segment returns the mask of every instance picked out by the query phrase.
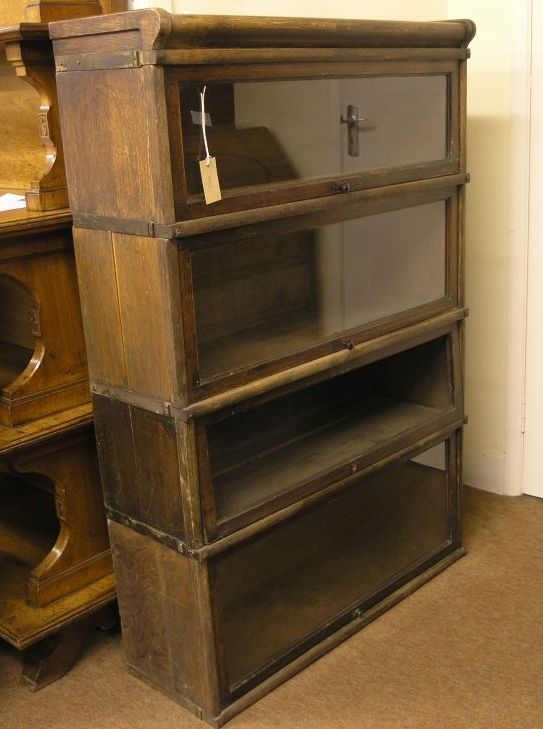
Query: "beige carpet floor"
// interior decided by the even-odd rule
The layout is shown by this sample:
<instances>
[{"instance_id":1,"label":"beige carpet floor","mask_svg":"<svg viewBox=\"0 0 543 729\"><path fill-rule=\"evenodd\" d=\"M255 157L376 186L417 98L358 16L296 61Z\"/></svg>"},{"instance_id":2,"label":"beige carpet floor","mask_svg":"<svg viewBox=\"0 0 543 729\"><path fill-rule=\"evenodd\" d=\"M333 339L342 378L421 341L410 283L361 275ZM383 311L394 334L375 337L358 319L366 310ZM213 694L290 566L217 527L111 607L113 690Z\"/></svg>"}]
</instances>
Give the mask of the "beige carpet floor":
<instances>
[{"instance_id":1,"label":"beige carpet floor","mask_svg":"<svg viewBox=\"0 0 543 729\"><path fill-rule=\"evenodd\" d=\"M508 498L466 489L464 538L469 554L369 626L230 722L230 729L521 729L543 729L543 501L528 497ZM0 644L0 729L194 729L205 726L173 702L126 673L119 633L97 633L70 674L34 695L20 684L21 656L4 644Z\"/></svg>"}]
</instances>

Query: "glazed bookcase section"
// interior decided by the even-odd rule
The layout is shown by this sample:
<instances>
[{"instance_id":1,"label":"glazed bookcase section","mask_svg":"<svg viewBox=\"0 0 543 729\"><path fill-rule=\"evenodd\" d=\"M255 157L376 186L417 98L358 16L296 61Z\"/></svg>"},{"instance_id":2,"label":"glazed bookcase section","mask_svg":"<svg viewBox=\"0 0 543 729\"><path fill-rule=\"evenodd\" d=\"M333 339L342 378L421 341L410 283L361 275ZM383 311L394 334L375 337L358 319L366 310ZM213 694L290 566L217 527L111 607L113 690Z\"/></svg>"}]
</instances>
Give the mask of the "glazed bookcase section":
<instances>
[{"instance_id":1,"label":"glazed bookcase section","mask_svg":"<svg viewBox=\"0 0 543 729\"><path fill-rule=\"evenodd\" d=\"M457 336L454 332L369 365L278 397L271 394L259 404L251 406L247 403L196 421L196 436L198 444L200 481L199 490L204 506L207 536L212 539L226 535L286 506L350 477L377 462L401 452L419 440L462 419L462 404L458 398L460 377Z\"/></svg>"},{"instance_id":2,"label":"glazed bookcase section","mask_svg":"<svg viewBox=\"0 0 543 729\"><path fill-rule=\"evenodd\" d=\"M178 207L178 218L202 214L203 193L197 161L205 154L201 124L201 92L205 88L206 129L210 152L216 157L224 202L206 210L205 214L216 214L227 208L236 209L337 193L338 178L353 190L459 172L458 88L457 67L451 63L438 66L406 63L399 65L397 75L377 75L371 63L359 68L361 74L319 79L253 80L211 83L205 77L191 84L177 79L183 72L169 70L167 78L170 119L180 118L181 123L170 123L170 142L173 148L182 150L179 166L185 176L174 178L174 184L185 182L175 193L177 199L187 201ZM391 111L402 107L401 116ZM348 106L354 121L348 121Z\"/></svg>"},{"instance_id":3,"label":"glazed bookcase section","mask_svg":"<svg viewBox=\"0 0 543 729\"><path fill-rule=\"evenodd\" d=\"M342 491L254 536L195 561L116 522L109 523L117 570L117 587L129 665L136 674L154 684L158 681L166 691L216 726L230 717L229 708L245 696L273 677L284 681L286 666L310 663L313 650L326 651L403 597L417 585L461 554L458 516L460 492L460 431L450 431L445 437L429 439L424 446L415 447L400 460L353 479ZM198 678L201 671L211 671L212 686ZM143 578L136 583L132 578L135 571ZM212 588L211 601L202 587Z\"/></svg>"},{"instance_id":4,"label":"glazed bookcase section","mask_svg":"<svg viewBox=\"0 0 543 729\"><path fill-rule=\"evenodd\" d=\"M176 22L156 11L144 11L99 22L58 23L50 25L58 71L57 81L63 110L63 130L71 203L77 219L102 228L114 217L118 232L142 232L148 223L167 224L366 190L453 175L465 170L461 125L463 106L461 69L474 28L470 22L458 21L433 24L436 34L432 40L408 35L415 26L395 25L385 47L367 39L375 27L368 21L348 21L350 48L339 39L337 21L324 32L325 21L299 21L304 32L292 32L294 21L281 20L284 29L267 48L259 19L238 18L210 20L208 16L182 16ZM211 150L217 157L224 200L205 206L195 171L195 157L201 157L202 141L200 91L205 85ZM97 162L88 151L121 134L141 141L136 149L129 145ZM225 37L224 28L232 21L245 37L242 46ZM403 112L391 114L392 105ZM86 169L85 182L79 172Z\"/></svg>"},{"instance_id":5,"label":"glazed bookcase section","mask_svg":"<svg viewBox=\"0 0 543 729\"><path fill-rule=\"evenodd\" d=\"M462 300L458 238L459 193L457 184L444 182L444 188L412 193L408 191L380 199L376 207L366 199L351 203L348 210L336 206L323 210L317 202L311 204L305 215L220 230L187 237L178 243L185 353L192 353L186 358L189 400L196 400L273 373L353 346L459 307Z\"/></svg>"},{"instance_id":6,"label":"glazed bookcase section","mask_svg":"<svg viewBox=\"0 0 543 729\"><path fill-rule=\"evenodd\" d=\"M351 217L307 229L299 220L278 224L194 237L183 242L180 258L181 277L191 279L193 305L185 311L187 338L185 348L196 351L196 370L187 378L201 388L219 389L238 381L281 368L298 361L339 350L406 323L415 322L457 306L456 234L453 228L457 212L457 201L454 195L450 198L360 217Z\"/></svg>"},{"instance_id":7,"label":"glazed bookcase section","mask_svg":"<svg viewBox=\"0 0 543 729\"><path fill-rule=\"evenodd\" d=\"M354 482L343 492L210 561L211 580L215 582L220 600L215 618L215 630L221 645L230 696L235 698L289 661L295 655L307 649L405 583L417 568L427 566L455 547L457 523L450 506L457 488L449 463L455 458L455 449L448 440L420 455L386 467L377 473Z\"/></svg>"}]
</instances>

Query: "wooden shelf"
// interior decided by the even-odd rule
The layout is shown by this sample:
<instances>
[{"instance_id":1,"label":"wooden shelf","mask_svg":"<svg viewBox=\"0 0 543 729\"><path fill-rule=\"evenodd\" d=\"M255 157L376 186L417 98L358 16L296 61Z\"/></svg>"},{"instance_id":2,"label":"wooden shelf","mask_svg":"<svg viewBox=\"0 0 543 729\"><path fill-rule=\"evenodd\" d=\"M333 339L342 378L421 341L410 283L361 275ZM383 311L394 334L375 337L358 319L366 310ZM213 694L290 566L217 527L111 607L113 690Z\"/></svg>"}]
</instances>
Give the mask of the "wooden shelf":
<instances>
[{"instance_id":1,"label":"wooden shelf","mask_svg":"<svg viewBox=\"0 0 543 729\"><path fill-rule=\"evenodd\" d=\"M91 425L92 421L92 408L91 403L83 405L63 411L17 427L10 427L0 426L0 456L2 457L23 447L33 445L59 435Z\"/></svg>"},{"instance_id":2,"label":"wooden shelf","mask_svg":"<svg viewBox=\"0 0 543 729\"><path fill-rule=\"evenodd\" d=\"M50 634L56 632L64 627L109 603L115 598L115 584L113 575L111 574L74 593L47 606L36 608L27 604L25 597L25 581L28 574L28 567L22 564L18 564L0 554L0 569L2 573L0 580L0 637L4 639L19 649L25 649Z\"/></svg>"},{"instance_id":3,"label":"wooden shelf","mask_svg":"<svg viewBox=\"0 0 543 729\"><path fill-rule=\"evenodd\" d=\"M26 601L26 584L29 573L48 552L55 541L59 528L54 506L52 495L32 486L20 479L7 479L3 477L0 483L2 507L0 514L0 636L19 649L24 649L47 635L60 629L74 620L94 611L114 598L115 590L113 575L108 575L83 589L44 607L32 607Z\"/></svg>"},{"instance_id":4,"label":"wooden shelf","mask_svg":"<svg viewBox=\"0 0 543 729\"><path fill-rule=\"evenodd\" d=\"M307 431L299 438L267 453L261 453L254 460L216 476L214 480L216 509L220 521L225 521L309 482L319 479L344 465L369 454L387 443L392 444L399 435L431 421L441 414L441 410L379 396L371 396L355 404L353 408L332 420L323 427Z\"/></svg>"},{"instance_id":5,"label":"wooden shelf","mask_svg":"<svg viewBox=\"0 0 543 729\"><path fill-rule=\"evenodd\" d=\"M72 217L69 209L64 208L58 210L39 212L32 212L25 209L19 209L0 212L0 239L4 237L26 233L69 228L72 222Z\"/></svg>"},{"instance_id":6,"label":"wooden shelf","mask_svg":"<svg viewBox=\"0 0 543 729\"><path fill-rule=\"evenodd\" d=\"M296 315L277 319L274 323L267 322L265 327L259 327L230 334L227 338L215 340L210 343L202 343L199 352L199 373L202 381L206 381L258 364L268 362L279 357L286 356L321 342L323 338L319 333L319 323L310 312L301 312Z\"/></svg>"}]
</instances>

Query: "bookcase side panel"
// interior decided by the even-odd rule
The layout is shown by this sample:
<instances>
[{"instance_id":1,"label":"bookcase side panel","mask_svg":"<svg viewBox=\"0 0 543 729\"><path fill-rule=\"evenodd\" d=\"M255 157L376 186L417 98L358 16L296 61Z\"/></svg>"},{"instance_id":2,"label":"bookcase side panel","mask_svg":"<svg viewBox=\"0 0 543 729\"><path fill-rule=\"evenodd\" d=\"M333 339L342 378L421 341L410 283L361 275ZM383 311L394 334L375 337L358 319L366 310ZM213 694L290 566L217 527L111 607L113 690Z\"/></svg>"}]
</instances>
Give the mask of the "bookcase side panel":
<instances>
[{"instance_id":1,"label":"bookcase side panel","mask_svg":"<svg viewBox=\"0 0 543 729\"><path fill-rule=\"evenodd\" d=\"M181 297L176 245L170 241L151 237L120 234L112 234L117 291L120 312L124 353L127 375L127 387L132 391L179 406L186 403L185 387L186 382L181 309Z\"/></svg>"},{"instance_id":2,"label":"bookcase side panel","mask_svg":"<svg viewBox=\"0 0 543 729\"><path fill-rule=\"evenodd\" d=\"M121 388L120 399L125 399L128 391L152 400L161 411L167 413L169 405L181 405L186 402L185 389L186 381L181 303L181 296L176 245L170 241L140 236L113 234L108 231L75 228L74 233L79 281L88 354L90 376L94 391L104 386Z\"/></svg>"},{"instance_id":3,"label":"bookcase side panel","mask_svg":"<svg viewBox=\"0 0 543 729\"><path fill-rule=\"evenodd\" d=\"M110 521L109 526L122 622L123 636L128 664L133 671L153 685L157 685L199 716L204 708L207 714L213 713L214 707L204 706L208 701L208 677L206 673L206 649L202 617L199 605L199 569L196 562L155 541L128 528Z\"/></svg>"},{"instance_id":4,"label":"bookcase side panel","mask_svg":"<svg viewBox=\"0 0 543 729\"><path fill-rule=\"evenodd\" d=\"M175 424L173 419L96 394L93 399L96 431L101 471L106 507L115 513L115 518L129 522L136 521L140 528L148 531L159 530L164 539L183 540L185 531Z\"/></svg>"},{"instance_id":5,"label":"bookcase side panel","mask_svg":"<svg viewBox=\"0 0 543 729\"><path fill-rule=\"evenodd\" d=\"M124 361L123 342L116 282L116 277L111 234L107 231L85 229L76 227L73 231L76 260L90 379L123 386L127 384L126 366Z\"/></svg>"},{"instance_id":6,"label":"bookcase side panel","mask_svg":"<svg viewBox=\"0 0 543 729\"><path fill-rule=\"evenodd\" d=\"M57 73L57 85L62 116L62 128L71 206L75 216L80 212L109 218L141 219L161 223L174 222L174 217L169 145L167 131L162 69L154 66L145 66L141 68L65 72Z\"/></svg>"}]
</instances>

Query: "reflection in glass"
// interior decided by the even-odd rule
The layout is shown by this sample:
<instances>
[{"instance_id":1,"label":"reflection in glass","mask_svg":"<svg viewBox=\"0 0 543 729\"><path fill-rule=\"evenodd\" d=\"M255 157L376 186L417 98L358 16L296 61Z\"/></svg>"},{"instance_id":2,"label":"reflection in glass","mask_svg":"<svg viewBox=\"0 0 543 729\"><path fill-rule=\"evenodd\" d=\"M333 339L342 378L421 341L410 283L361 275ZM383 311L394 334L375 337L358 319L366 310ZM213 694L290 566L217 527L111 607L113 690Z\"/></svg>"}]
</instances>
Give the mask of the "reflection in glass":
<instances>
[{"instance_id":1,"label":"reflection in glass","mask_svg":"<svg viewBox=\"0 0 543 729\"><path fill-rule=\"evenodd\" d=\"M205 103L208 125L207 134L211 154L216 157L221 187L225 189L307 178L402 166L441 160L447 157L447 77L442 75L380 77L207 84ZM201 130L199 85L182 84L181 91L183 142L188 193L202 193L197 161L205 156ZM341 121L350 105L356 107L361 122L351 126ZM349 134L356 136L358 155L352 157L349 148Z\"/></svg>"},{"instance_id":2,"label":"reflection in glass","mask_svg":"<svg viewBox=\"0 0 543 729\"><path fill-rule=\"evenodd\" d=\"M403 582L401 576L410 566L445 546L450 540L446 472L440 465L426 466L414 459L387 467L376 475L362 479L337 496L218 558L214 564L221 594L224 647L229 684L233 686L311 635L315 631L386 586L389 592Z\"/></svg>"},{"instance_id":3,"label":"reflection in glass","mask_svg":"<svg viewBox=\"0 0 543 729\"><path fill-rule=\"evenodd\" d=\"M446 292L445 267L445 202L438 202L379 214L313 229L258 237L193 251L192 262L200 379L204 380L242 368L279 358L383 318L442 298Z\"/></svg>"}]
</instances>

